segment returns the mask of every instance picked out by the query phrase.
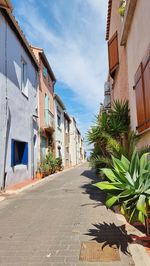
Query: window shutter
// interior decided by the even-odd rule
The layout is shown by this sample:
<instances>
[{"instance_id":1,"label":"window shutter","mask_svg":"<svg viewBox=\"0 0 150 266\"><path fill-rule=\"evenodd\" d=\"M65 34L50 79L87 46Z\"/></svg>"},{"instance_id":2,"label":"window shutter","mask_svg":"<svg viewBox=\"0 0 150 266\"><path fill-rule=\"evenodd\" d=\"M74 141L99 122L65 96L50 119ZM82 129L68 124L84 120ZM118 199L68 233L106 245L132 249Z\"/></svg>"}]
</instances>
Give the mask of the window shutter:
<instances>
[{"instance_id":1,"label":"window shutter","mask_svg":"<svg viewBox=\"0 0 150 266\"><path fill-rule=\"evenodd\" d=\"M149 128L150 126L150 48L149 50L145 57L143 61L143 69L142 67L143 73L143 81L144 85L145 101L146 117L146 127Z\"/></svg>"},{"instance_id":2,"label":"window shutter","mask_svg":"<svg viewBox=\"0 0 150 266\"><path fill-rule=\"evenodd\" d=\"M145 109L144 92L143 84L142 71L142 65L141 63L135 75L135 90L136 100L137 116L138 126L137 128L139 133L146 129L145 116Z\"/></svg>"},{"instance_id":3,"label":"window shutter","mask_svg":"<svg viewBox=\"0 0 150 266\"><path fill-rule=\"evenodd\" d=\"M23 154L21 164L26 165L28 165L28 143L23 143L24 145Z\"/></svg>"},{"instance_id":4,"label":"window shutter","mask_svg":"<svg viewBox=\"0 0 150 266\"><path fill-rule=\"evenodd\" d=\"M117 32L116 32L109 41L108 44L108 48L109 64L109 71L111 76L114 77L114 75L115 71L118 66L119 62L118 47L118 37Z\"/></svg>"}]
</instances>

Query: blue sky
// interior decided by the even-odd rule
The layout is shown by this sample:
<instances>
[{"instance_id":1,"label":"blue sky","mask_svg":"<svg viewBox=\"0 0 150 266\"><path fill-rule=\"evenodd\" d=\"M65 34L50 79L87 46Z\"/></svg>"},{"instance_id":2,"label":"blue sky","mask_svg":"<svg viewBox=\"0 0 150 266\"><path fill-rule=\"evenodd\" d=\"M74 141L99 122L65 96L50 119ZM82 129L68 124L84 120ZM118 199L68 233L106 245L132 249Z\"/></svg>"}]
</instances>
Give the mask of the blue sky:
<instances>
[{"instance_id":1,"label":"blue sky","mask_svg":"<svg viewBox=\"0 0 150 266\"><path fill-rule=\"evenodd\" d=\"M104 83L107 77L107 48L105 38L107 7L108 0L24 0L26 1L12 0L14 7L14 13L22 29L28 40L32 45L40 47L44 49L48 59L57 79L56 88L55 86L56 91L61 97L67 109L68 113L76 118L79 128L84 136L94 120L94 116L99 112L99 105L103 100L103 91Z\"/></svg>"}]
</instances>

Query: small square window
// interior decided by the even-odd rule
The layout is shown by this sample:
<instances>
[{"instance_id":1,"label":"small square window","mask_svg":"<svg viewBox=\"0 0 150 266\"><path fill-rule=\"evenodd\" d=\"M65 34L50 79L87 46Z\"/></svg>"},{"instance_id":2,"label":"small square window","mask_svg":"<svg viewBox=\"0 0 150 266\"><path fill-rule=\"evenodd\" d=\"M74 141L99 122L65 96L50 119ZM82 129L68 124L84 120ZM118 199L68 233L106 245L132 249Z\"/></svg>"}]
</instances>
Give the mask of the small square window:
<instances>
[{"instance_id":1,"label":"small square window","mask_svg":"<svg viewBox=\"0 0 150 266\"><path fill-rule=\"evenodd\" d=\"M11 147L11 165L12 167L16 165L22 165L20 164L27 165L28 165L28 143L14 140L12 138Z\"/></svg>"}]
</instances>

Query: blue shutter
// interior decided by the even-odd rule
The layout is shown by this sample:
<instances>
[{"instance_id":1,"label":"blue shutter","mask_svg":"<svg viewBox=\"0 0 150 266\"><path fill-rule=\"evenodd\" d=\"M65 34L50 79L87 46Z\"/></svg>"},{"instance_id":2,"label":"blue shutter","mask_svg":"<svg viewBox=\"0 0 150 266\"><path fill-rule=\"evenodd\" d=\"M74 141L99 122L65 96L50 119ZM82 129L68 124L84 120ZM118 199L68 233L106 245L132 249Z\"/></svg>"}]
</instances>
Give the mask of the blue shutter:
<instances>
[{"instance_id":1,"label":"blue shutter","mask_svg":"<svg viewBox=\"0 0 150 266\"><path fill-rule=\"evenodd\" d=\"M28 165L28 143L24 143L24 149L22 157L21 164L26 165Z\"/></svg>"},{"instance_id":2,"label":"blue shutter","mask_svg":"<svg viewBox=\"0 0 150 266\"><path fill-rule=\"evenodd\" d=\"M15 164L15 142L12 138L11 143L11 166L12 168Z\"/></svg>"}]
</instances>

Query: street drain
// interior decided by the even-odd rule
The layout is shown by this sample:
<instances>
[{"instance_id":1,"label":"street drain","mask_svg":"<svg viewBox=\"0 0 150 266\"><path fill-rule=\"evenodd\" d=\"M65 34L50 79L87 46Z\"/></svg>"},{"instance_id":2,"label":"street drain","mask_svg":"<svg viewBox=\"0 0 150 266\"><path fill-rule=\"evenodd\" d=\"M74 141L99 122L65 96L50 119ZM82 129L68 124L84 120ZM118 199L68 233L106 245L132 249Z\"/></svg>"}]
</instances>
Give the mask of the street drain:
<instances>
[{"instance_id":1,"label":"street drain","mask_svg":"<svg viewBox=\"0 0 150 266\"><path fill-rule=\"evenodd\" d=\"M93 242L82 242L81 246L80 255L80 259L81 261L96 262L107 262L116 261L120 261L120 258L118 249L115 247L106 246L103 248L104 243L98 243L95 241L91 241Z\"/></svg>"}]
</instances>

